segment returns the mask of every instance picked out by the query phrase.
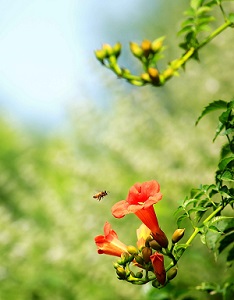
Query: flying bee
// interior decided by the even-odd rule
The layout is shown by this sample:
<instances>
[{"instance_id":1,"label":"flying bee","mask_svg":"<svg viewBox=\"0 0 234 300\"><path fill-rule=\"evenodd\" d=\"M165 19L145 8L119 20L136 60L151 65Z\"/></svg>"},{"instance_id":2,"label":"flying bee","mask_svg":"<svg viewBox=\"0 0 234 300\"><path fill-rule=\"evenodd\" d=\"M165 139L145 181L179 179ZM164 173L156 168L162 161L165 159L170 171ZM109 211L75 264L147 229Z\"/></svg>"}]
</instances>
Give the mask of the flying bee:
<instances>
[{"instance_id":1,"label":"flying bee","mask_svg":"<svg viewBox=\"0 0 234 300\"><path fill-rule=\"evenodd\" d=\"M94 195L93 194L93 198L97 199L99 201L104 197L108 195L107 191L105 190L106 191L102 191Z\"/></svg>"}]
</instances>

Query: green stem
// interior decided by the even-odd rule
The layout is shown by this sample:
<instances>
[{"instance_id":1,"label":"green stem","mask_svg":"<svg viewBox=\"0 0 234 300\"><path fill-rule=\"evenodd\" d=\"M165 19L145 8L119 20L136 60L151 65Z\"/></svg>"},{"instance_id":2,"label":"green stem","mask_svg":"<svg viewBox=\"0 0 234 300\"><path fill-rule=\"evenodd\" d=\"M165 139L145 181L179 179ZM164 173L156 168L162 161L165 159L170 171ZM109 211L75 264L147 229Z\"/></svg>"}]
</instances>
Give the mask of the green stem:
<instances>
[{"instance_id":1,"label":"green stem","mask_svg":"<svg viewBox=\"0 0 234 300\"><path fill-rule=\"evenodd\" d=\"M226 22L219 27L208 36L204 41L200 43L198 47L195 49L198 50L204 46L208 43L223 31L229 27L233 23L229 20L226 21Z\"/></svg>"},{"instance_id":2,"label":"green stem","mask_svg":"<svg viewBox=\"0 0 234 300\"><path fill-rule=\"evenodd\" d=\"M171 72L167 72L171 69L174 71L176 71L182 66L191 58L195 51L197 51L201 48L207 44L218 35L227 28L232 25L232 22L228 20L227 21L215 30L203 41L196 47L191 47L182 57L178 59L173 61L168 68L168 69L163 72L164 78L165 80L169 79L172 75Z\"/></svg>"},{"instance_id":3,"label":"green stem","mask_svg":"<svg viewBox=\"0 0 234 300\"><path fill-rule=\"evenodd\" d=\"M223 206L220 206L214 211L204 220L202 224L203 226L207 224L205 223L207 223L219 212L223 209ZM195 227L195 229L193 233L187 241L186 244L188 247L199 232L200 231L199 227Z\"/></svg>"}]
</instances>

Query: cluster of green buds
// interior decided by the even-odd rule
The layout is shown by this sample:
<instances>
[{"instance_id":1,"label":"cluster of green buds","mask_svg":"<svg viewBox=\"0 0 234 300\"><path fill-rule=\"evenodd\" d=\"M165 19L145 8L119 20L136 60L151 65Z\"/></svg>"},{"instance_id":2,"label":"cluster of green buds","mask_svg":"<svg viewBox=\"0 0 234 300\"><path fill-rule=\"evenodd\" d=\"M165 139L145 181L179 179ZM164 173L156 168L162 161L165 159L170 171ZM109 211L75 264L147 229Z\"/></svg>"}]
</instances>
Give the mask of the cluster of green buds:
<instances>
[{"instance_id":1,"label":"cluster of green buds","mask_svg":"<svg viewBox=\"0 0 234 300\"><path fill-rule=\"evenodd\" d=\"M170 282L177 274L177 261L174 255L174 247L177 242L182 238L185 230L183 229L177 229L174 233L172 237L172 244L171 249L167 248L163 248L153 237L152 235L148 236L145 241L145 245L138 249L134 246L127 246L127 252L123 252L119 260L113 264L116 271L117 276L119 280L124 280L133 284L140 285L145 284L151 282L153 287L160 288L164 286ZM164 267L164 257L168 259L170 262L167 268Z\"/></svg>"},{"instance_id":2,"label":"cluster of green buds","mask_svg":"<svg viewBox=\"0 0 234 300\"><path fill-rule=\"evenodd\" d=\"M130 70L120 67L118 63L118 59L120 55L121 51L121 44L117 43L113 46L108 44L104 44L101 49L95 51L96 58L106 67L111 70L120 78L124 78L130 83L137 86L143 86L147 84L150 84L154 86L160 86L164 84L167 80L175 74L175 70L169 66L164 72L159 72L157 65L158 60L162 59L162 52L166 49L163 45L163 41L166 37L161 37L152 41L147 40L143 40L140 45L134 42L130 42L130 49L132 53L141 63L143 68L143 72L141 74L137 75L132 74Z\"/></svg>"}]
</instances>

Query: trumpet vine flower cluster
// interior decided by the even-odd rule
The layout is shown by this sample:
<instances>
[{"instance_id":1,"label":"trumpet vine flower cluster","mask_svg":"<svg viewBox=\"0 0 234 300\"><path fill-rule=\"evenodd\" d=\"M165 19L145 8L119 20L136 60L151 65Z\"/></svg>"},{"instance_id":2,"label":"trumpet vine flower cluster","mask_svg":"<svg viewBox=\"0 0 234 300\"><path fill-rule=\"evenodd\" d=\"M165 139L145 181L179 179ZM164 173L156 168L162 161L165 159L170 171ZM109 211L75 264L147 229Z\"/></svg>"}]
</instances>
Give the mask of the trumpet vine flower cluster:
<instances>
[{"instance_id":1,"label":"trumpet vine flower cluster","mask_svg":"<svg viewBox=\"0 0 234 300\"><path fill-rule=\"evenodd\" d=\"M97 246L99 254L105 254L120 257L114 264L118 279L139 285L151 282L154 287L159 288L164 286L177 275L177 259L174 245L183 237L184 229L177 229L172 236L172 243L169 250L169 242L166 235L160 227L158 221L154 208L154 205L163 198L160 192L160 187L156 179L142 183L135 183L130 189L126 199L116 203L112 208L112 215L117 218L122 218L130 213L134 213L142 222L141 226L136 230L137 236L136 246L127 245L120 241L116 232L112 229L110 224L107 221L104 226L104 235L99 235L95 237L95 242ZM170 260L168 267L165 267L165 257Z\"/></svg>"}]
</instances>

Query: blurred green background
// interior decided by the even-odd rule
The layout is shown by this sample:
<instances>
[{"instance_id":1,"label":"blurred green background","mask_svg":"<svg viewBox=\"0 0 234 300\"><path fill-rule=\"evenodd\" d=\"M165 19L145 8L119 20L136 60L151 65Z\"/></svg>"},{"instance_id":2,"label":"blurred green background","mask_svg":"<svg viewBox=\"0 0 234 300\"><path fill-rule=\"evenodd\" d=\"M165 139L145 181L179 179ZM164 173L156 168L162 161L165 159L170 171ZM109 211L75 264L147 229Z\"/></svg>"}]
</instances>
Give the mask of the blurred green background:
<instances>
[{"instance_id":1,"label":"blurred green background","mask_svg":"<svg viewBox=\"0 0 234 300\"><path fill-rule=\"evenodd\" d=\"M1 114L0 131L0 299L14 300L29 299L72 299L100 300L131 299L138 300L161 299L182 299L191 292L196 299L220 299L192 290L203 281L221 283L228 277L222 256L217 262L198 238L180 261L178 275L165 290L152 290L150 286L134 286L117 280L112 263L116 258L97 254L93 237L103 233L104 221L109 221L121 240L127 244L136 244L136 230L141 222L132 214L118 221L112 217L110 210L114 203L125 198L131 185L155 178L160 184L164 199L155 207L161 227L170 237L176 228L174 210L194 186L212 183L218 160L221 140L212 143L217 122L215 113L206 118L195 128L195 122L204 106L213 100L223 99L229 101L233 95L232 71L234 66L233 56L233 32L229 29L200 52L201 63L191 61L179 78L175 78L161 89L149 87L139 88L130 86L100 66L91 52L87 52L84 80L87 84L86 89L94 89L94 93L88 93L80 99L75 99L66 111L66 126L51 131L13 117L9 118L6 113ZM144 38L151 39L166 35L167 52L166 62L182 54L177 45L181 39L176 36L188 1L150 1L138 1L131 18L131 7L126 18L120 18L122 7L115 8L119 17L113 20L115 9L111 15L105 12L105 2L99 4L103 14L90 11L91 17L102 17L102 28L106 39L101 42L123 42L122 65L137 71L137 63L128 53L127 40L139 42ZM99 203L91 195L101 190L109 190L109 195ZM89 71L99 85L94 87L94 81L89 82ZM86 34L92 41L92 30ZM185 238L192 232L187 230ZM81 20L88 22L88 17ZM96 49L102 45L97 44Z\"/></svg>"}]
</instances>

